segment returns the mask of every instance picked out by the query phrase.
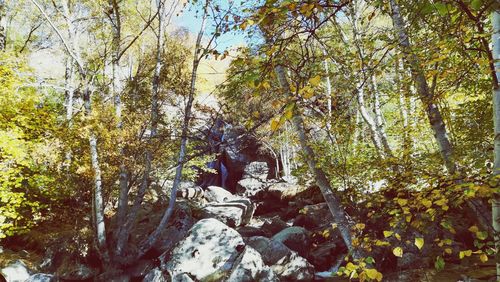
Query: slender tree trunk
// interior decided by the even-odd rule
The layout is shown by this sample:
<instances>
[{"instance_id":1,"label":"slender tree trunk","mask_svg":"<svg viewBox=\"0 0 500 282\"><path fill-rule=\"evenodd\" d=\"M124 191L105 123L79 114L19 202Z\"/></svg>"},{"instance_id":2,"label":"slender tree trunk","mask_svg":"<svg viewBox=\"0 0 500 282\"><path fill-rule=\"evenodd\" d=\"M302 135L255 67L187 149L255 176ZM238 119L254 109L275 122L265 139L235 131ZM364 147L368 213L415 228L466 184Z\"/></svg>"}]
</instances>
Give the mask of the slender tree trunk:
<instances>
[{"instance_id":1,"label":"slender tree trunk","mask_svg":"<svg viewBox=\"0 0 500 282\"><path fill-rule=\"evenodd\" d=\"M376 131L383 146L384 152L387 157L393 157L393 153L388 141L386 132L384 126L384 120L380 102L380 92L379 92L375 76L373 73L371 76L372 91L374 96L374 107L375 119Z\"/></svg>"},{"instance_id":2,"label":"slender tree trunk","mask_svg":"<svg viewBox=\"0 0 500 282\"><path fill-rule=\"evenodd\" d=\"M139 256L144 255L156 242L160 236L162 231L166 228L168 222L173 213L175 207L177 191L182 179L182 173L185 161L188 139L189 124L191 117L192 107L196 90L196 83L199 64L204 55L205 51L201 47L203 36L205 32L206 21L208 16L208 7L210 0L206 0L203 9L202 23L196 41L193 61L190 86L187 103L185 109L181 137L180 149L178 157L176 171L172 187L168 206L164 213L160 222L155 230L142 245Z\"/></svg>"},{"instance_id":3,"label":"slender tree trunk","mask_svg":"<svg viewBox=\"0 0 500 282\"><path fill-rule=\"evenodd\" d=\"M118 234L116 251L117 255L122 255L124 251L130 232L134 228L138 213L146 192L150 184L149 182L153 159L152 147L153 143L157 136L158 131L159 111L160 76L163 65L162 56L164 49L164 36L166 5L165 1L161 0L157 2L158 21L156 59L152 82L151 113L151 120L150 131L145 152L145 167L142 181L132 207L128 213L126 220ZM123 191L121 186L121 191Z\"/></svg>"},{"instance_id":4,"label":"slender tree trunk","mask_svg":"<svg viewBox=\"0 0 500 282\"><path fill-rule=\"evenodd\" d=\"M5 0L0 0L0 51L1 51L5 50L6 46L7 34L7 30L6 25L7 27L6 21L7 23L6 14L6 4Z\"/></svg>"},{"instance_id":5,"label":"slender tree trunk","mask_svg":"<svg viewBox=\"0 0 500 282\"><path fill-rule=\"evenodd\" d=\"M493 30L492 35L493 51L494 65L496 80L493 78L493 102L494 124L494 164L493 175L497 178L500 174L500 86L497 81L500 81L500 11L497 10L492 13L492 24ZM500 279L500 263L499 254L500 248L500 195L496 192L493 196L492 207L492 221L494 232L494 236L496 251L496 264L497 280Z\"/></svg>"},{"instance_id":6,"label":"slender tree trunk","mask_svg":"<svg viewBox=\"0 0 500 282\"><path fill-rule=\"evenodd\" d=\"M354 248L352 243L351 232L353 224L349 219L338 197L334 193L324 171L317 165L315 154L309 143L304 126L304 122L300 113L296 108L292 120L293 125L298 135L301 146L303 152L310 170L314 175L316 182L320 189L338 228L345 243L350 252L352 252L355 257L359 256L358 250ZM287 96L292 97L292 92L289 83L286 77L285 69L281 66L277 66L275 69L281 88L283 89Z\"/></svg>"},{"instance_id":7,"label":"slender tree trunk","mask_svg":"<svg viewBox=\"0 0 500 282\"><path fill-rule=\"evenodd\" d=\"M400 12L400 8L396 1L397 0L390 0L390 5L393 13L391 14L394 27L398 37L399 44L406 62L411 72L412 77L416 85L418 94L424 106L442 157L449 173L454 174L456 170L456 165L453 156L453 148L451 143L449 140L445 124L439 109L434 101L434 96L429 87L418 57L412 52L409 38L407 34L402 16Z\"/></svg>"},{"instance_id":8,"label":"slender tree trunk","mask_svg":"<svg viewBox=\"0 0 500 282\"><path fill-rule=\"evenodd\" d=\"M89 135L89 142L91 157L91 161L94 174L94 188L93 215L95 220L95 224L98 247L102 257L105 263L109 262L109 255L107 249L106 231L104 211L103 194L102 181L101 177L102 173L100 168L97 145L97 139L91 128L90 130ZM84 91L84 102L85 112L87 116L91 116L91 106L90 91L86 84Z\"/></svg>"},{"instance_id":9,"label":"slender tree trunk","mask_svg":"<svg viewBox=\"0 0 500 282\"><path fill-rule=\"evenodd\" d=\"M364 95L364 86L359 86L356 92L358 101L359 111L363 119L368 126L370 133L370 135L376 150L379 157L384 157L384 152L382 142L379 135L377 131L377 127L373 119L366 108L365 104Z\"/></svg>"}]
</instances>

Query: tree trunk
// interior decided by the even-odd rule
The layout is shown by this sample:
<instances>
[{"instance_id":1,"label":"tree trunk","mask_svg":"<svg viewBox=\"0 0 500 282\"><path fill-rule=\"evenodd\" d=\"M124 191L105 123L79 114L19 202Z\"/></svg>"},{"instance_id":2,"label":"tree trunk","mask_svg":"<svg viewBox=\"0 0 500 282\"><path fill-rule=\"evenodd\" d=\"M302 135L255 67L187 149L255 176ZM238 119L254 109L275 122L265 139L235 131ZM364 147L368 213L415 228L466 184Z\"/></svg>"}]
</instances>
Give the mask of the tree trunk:
<instances>
[{"instance_id":1,"label":"tree trunk","mask_svg":"<svg viewBox=\"0 0 500 282\"><path fill-rule=\"evenodd\" d=\"M6 26L6 20L7 22L6 15L6 5L5 0L0 0L0 51L1 51L5 50L6 46L7 33Z\"/></svg>"},{"instance_id":2,"label":"tree trunk","mask_svg":"<svg viewBox=\"0 0 500 282\"><path fill-rule=\"evenodd\" d=\"M201 48L202 39L205 32L206 21L208 16L208 5L210 0L206 0L204 6L201 26L196 41L193 62L190 85L190 89L187 102L184 113L184 118L182 128L180 148L174 180L172 187L168 206L164 213L160 222L155 230L147 239L143 244L140 251L139 256L144 255L156 242L160 236L161 232L165 229L169 220L173 213L175 207L177 191L182 179L182 173L185 162L188 139L189 124L191 117L192 106L196 89L197 72L198 70L199 64L205 53L204 49Z\"/></svg>"},{"instance_id":3,"label":"tree trunk","mask_svg":"<svg viewBox=\"0 0 500 282\"><path fill-rule=\"evenodd\" d=\"M377 127L373 119L366 108L364 100L364 91L363 86L358 86L356 93L359 107L359 111L363 119L368 126L370 133L370 135L376 150L379 157L384 157L382 142L379 135L377 131Z\"/></svg>"},{"instance_id":4,"label":"tree trunk","mask_svg":"<svg viewBox=\"0 0 500 282\"><path fill-rule=\"evenodd\" d=\"M493 51L494 65L496 80L493 78L493 102L494 124L494 164L493 173L494 177L498 177L500 174L500 85L496 82L500 81L500 11L497 10L492 13L492 24L493 30L492 35ZM500 261L499 257L500 243L500 195L496 192L493 196L492 207L492 221L494 232L495 247L497 251L496 254L496 263L497 281L500 277Z\"/></svg>"},{"instance_id":5,"label":"tree trunk","mask_svg":"<svg viewBox=\"0 0 500 282\"><path fill-rule=\"evenodd\" d=\"M396 1L397 0L390 0L390 5L393 13L391 14L393 23L403 55L408 66L411 71L412 78L416 85L418 94L423 104L443 159L446 167L450 174L454 174L456 170L456 165L453 156L453 148L449 139L443 119L439 109L434 101L434 96L429 87L418 57L412 52L409 38L407 34L402 16L400 12L400 8Z\"/></svg>"},{"instance_id":6,"label":"tree trunk","mask_svg":"<svg viewBox=\"0 0 500 282\"><path fill-rule=\"evenodd\" d=\"M145 167L142 181L132 207L129 212L125 222L120 230L118 234L116 251L117 255L122 255L124 251L130 232L134 228L138 213L146 192L149 186L150 176L153 159L152 147L158 131L159 109L159 103L158 103L160 88L160 76L163 65L162 60L162 56L164 49L164 33L166 10L166 5L165 1L158 1L157 9L158 15L158 21L156 59L152 83L151 112L151 116L150 135L149 135L145 152ZM124 191L121 184L120 186L120 191Z\"/></svg>"},{"instance_id":7,"label":"tree trunk","mask_svg":"<svg viewBox=\"0 0 500 282\"><path fill-rule=\"evenodd\" d=\"M97 144L97 139L91 128L89 134L89 143L91 156L91 160L94 176L94 184L93 209L98 247L101 255L105 263L109 262L109 257L107 249L106 235L105 218L104 214L103 193L102 182L101 175L102 175L99 163ZM91 116L91 106L90 91L86 84L84 91L84 103L85 111L87 116Z\"/></svg>"},{"instance_id":8,"label":"tree trunk","mask_svg":"<svg viewBox=\"0 0 500 282\"><path fill-rule=\"evenodd\" d=\"M375 121L376 131L383 146L384 152L387 157L393 157L393 153L388 141L386 132L384 128L384 120L380 102L380 95L375 77L375 74L371 74L371 80L372 90L374 97L374 105Z\"/></svg>"},{"instance_id":9,"label":"tree trunk","mask_svg":"<svg viewBox=\"0 0 500 282\"><path fill-rule=\"evenodd\" d=\"M304 126L304 122L300 113L295 107L293 119L292 120L293 125L298 135L301 147L310 170L314 177L332 214L343 239L348 249L353 255L356 258L360 256L358 251L352 244L351 232L353 225L345 211L338 197L334 193L324 171L318 167L314 151L309 145L308 137L307 137ZM287 96L292 97L292 92L288 81L286 77L285 69L281 66L276 66L275 71L282 89L283 89Z\"/></svg>"}]
</instances>

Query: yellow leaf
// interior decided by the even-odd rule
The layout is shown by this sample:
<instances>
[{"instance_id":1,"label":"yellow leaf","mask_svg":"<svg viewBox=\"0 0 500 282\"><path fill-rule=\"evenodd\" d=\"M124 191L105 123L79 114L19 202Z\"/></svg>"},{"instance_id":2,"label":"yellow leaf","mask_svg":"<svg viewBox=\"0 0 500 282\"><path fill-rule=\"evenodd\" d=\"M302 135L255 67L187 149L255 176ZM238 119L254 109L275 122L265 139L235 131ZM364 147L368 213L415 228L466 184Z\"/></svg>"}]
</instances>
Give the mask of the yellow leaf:
<instances>
[{"instance_id":1,"label":"yellow leaf","mask_svg":"<svg viewBox=\"0 0 500 282\"><path fill-rule=\"evenodd\" d=\"M372 279L376 279L378 272L376 269L366 269L365 272L368 278Z\"/></svg>"},{"instance_id":2,"label":"yellow leaf","mask_svg":"<svg viewBox=\"0 0 500 282\"><path fill-rule=\"evenodd\" d=\"M426 208L430 208L432 205L432 201L431 201L427 199L423 199L422 202L422 203Z\"/></svg>"},{"instance_id":3,"label":"yellow leaf","mask_svg":"<svg viewBox=\"0 0 500 282\"><path fill-rule=\"evenodd\" d=\"M451 248L447 248L443 251L445 251L445 253L450 254L452 254L452 249Z\"/></svg>"},{"instance_id":4,"label":"yellow leaf","mask_svg":"<svg viewBox=\"0 0 500 282\"><path fill-rule=\"evenodd\" d=\"M332 223L334 224L331 224L332 228L333 229L337 228L338 225L336 223Z\"/></svg>"},{"instance_id":5,"label":"yellow leaf","mask_svg":"<svg viewBox=\"0 0 500 282\"><path fill-rule=\"evenodd\" d=\"M442 206L446 204L447 203L447 199L443 199L439 200L434 202L434 203L439 206Z\"/></svg>"},{"instance_id":6,"label":"yellow leaf","mask_svg":"<svg viewBox=\"0 0 500 282\"><path fill-rule=\"evenodd\" d=\"M467 256L468 257L472 255L472 251L471 250L468 250L464 251L460 251L459 256L460 259L462 259Z\"/></svg>"},{"instance_id":7,"label":"yellow leaf","mask_svg":"<svg viewBox=\"0 0 500 282\"><path fill-rule=\"evenodd\" d=\"M309 80L310 84L314 86L318 86L319 85L321 81L321 77L318 75L310 79Z\"/></svg>"},{"instance_id":8,"label":"yellow leaf","mask_svg":"<svg viewBox=\"0 0 500 282\"><path fill-rule=\"evenodd\" d=\"M397 201L400 206L403 206L407 204L408 200L406 199L404 199L398 198Z\"/></svg>"},{"instance_id":9,"label":"yellow leaf","mask_svg":"<svg viewBox=\"0 0 500 282\"><path fill-rule=\"evenodd\" d=\"M410 222L412 218L412 215L407 215L405 218L406 222Z\"/></svg>"},{"instance_id":10,"label":"yellow leaf","mask_svg":"<svg viewBox=\"0 0 500 282\"><path fill-rule=\"evenodd\" d=\"M359 223L355 225L355 228L361 230L362 230L366 227L365 224L361 223Z\"/></svg>"},{"instance_id":11,"label":"yellow leaf","mask_svg":"<svg viewBox=\"0 0 500 282\"><path fill-rule=\"evenodd\" d=\"M424 238L422 238L416 237L415 240L414 244L415 244L418 249L421 250L424 244Z\"/></svg>"},{"instance_id":12,"label":"yellow leaf","mask_svg":"<svg viewBox=\"0 0 500 282\"><path fill-rule=\"evenodd\" d=\"M348 262L346 266L346 269L350 271L353 271L357 269L357 266L350 262Z\"/></svg>"},{"instance_id":13,"label":"yellow leaf","mask_svg":"<svg viewBox=\"0 0 500 282\"><path fill-rule=\"evenodd\" d=\"M486 262L488 261L488 257L487 255L483 253L483 254L480 255L480 258L481 262L485 263Z\"/></svg>"},{"instance_id":14,"label":"yellow leaf","mask_svg":"<svg viewBox=\"0 0 500 282\"><path fill-rule=\"evenodd\" d=\"M393 249L393 254L398 257L402 257L403 253L403 249L401 247L397 247Z\"/></svg>"},{"instance_id":15,"label":"yellow leaf","mask_svg":"<svg viewBox=\"0 0 500 282\"><path fill-rule=\"evenodd\" d=\"M375 279L380 282L380 280L381 282L383 278L383 274L380 272L378 272L376 278Z\"/></svg>"},{"instance_id":16,"label":"yellow leaf","mask_svg":"<svg viewBox=\"0 0 500 282\"><path fill-rule=\"evenodd\" d=\"M383 231L384 237L386 238L391 236L394 232L392 231Z\"/></svg>"},{"instance_id":17,"label":"yellow leaf","mask_svg":"<svg viewBox=\"0 0 500 282\"><path fill-rule=\"evenodd\" d=\"M401 240L401 237L397 232L394 236L399 240Z\"/></svg>"},{"instance_id":18,"label":"yellow leaf","mask_svg":"<svg viewBox=\"0 0 500 282\"><path fill-rule=\"evenodd\" d=\"M279 121L275 120L272 120L271 123L271 129L272 131L276 131L279 127Z\"/></svg>"}]
</instances>

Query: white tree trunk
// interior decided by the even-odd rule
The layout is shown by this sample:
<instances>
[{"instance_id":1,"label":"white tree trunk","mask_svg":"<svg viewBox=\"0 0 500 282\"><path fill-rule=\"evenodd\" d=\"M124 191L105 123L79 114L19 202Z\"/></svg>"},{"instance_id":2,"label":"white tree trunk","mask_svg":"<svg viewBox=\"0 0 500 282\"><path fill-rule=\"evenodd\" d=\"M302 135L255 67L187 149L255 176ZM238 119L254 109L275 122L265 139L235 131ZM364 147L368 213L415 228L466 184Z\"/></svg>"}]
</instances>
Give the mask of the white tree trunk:
<instances>
[{"instance_id":1,"label":"white tree trunk","mask_svg":"<svg viewBox=\"0 0 500 282\"><path fill-rule=\"evenodd\" d=\"M394 27L398 37L399 44L402 50L403 55L408 66L411 71L412 77L416 85L418 94L424 106L442 157L449 173L454 174L456 170L456 165L453 156L453 148L451 143L449 140L445 124L439 109L435 103L433 94L430 90L419 60L417 56L412 53L411 47L399 6L396 2L396 0L390 0L390 4L392 11L392 19Z\"/></svg>"},{"instance_id":2,"label":"white tree trunk","mask_svg":"<svg viewBox=\"0 0 500 282\"><path fill-rule=\"evenodd\" d=\"M190 90L188 96L188 100L185 109L181 137L180 149L178 157L176 171L169 200L169 204L163 215L161 220L154 232L152 233L142 245L139 253L139 257L145 254L157 241L161 233L165 228L169 220L173 213L175 207L177 191L182 179L182 172L185 163L189 129L189 124L191 117L192 107L196 90L196 84L199 64L205 53L205 49L203 49L201 45L206 26L206 22L208 15L208 6L211 0L205 0L201 25L196 41L192 68L190 86Z\"/></svg>"},{"instance_id":3,"label":"white tree trunk","mask_svg":"<svg viewBox=\"0 0 500 282\"><path fill-rule=\"evenodd\" d=\"M500 81L500 11L497 10L492 13L492 25L493 29L492 36L494 65L495 65L496 82L493 89L493 102L494 124L494 164L493 175L496 176L500 175L500 85L498 85L498 81ZM500 279L500 261L498 257L498 254L500 250L500 195L496 192L493 196L492 207L492 223L495 234L494 239L496 243L495 245L497 252L496 259L497 281Z\"/></svg>"}]
</instances>

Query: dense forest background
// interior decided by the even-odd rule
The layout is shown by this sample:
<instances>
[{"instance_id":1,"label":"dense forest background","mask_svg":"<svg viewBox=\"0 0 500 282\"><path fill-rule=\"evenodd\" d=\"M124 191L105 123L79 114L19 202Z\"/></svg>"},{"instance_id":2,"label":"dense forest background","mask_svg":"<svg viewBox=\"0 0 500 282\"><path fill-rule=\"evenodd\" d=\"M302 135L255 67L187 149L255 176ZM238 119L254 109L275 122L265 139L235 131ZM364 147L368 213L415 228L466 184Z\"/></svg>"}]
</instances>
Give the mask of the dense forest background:
<instances>
[{"instance_id":1,"label":"dense forest background","mask_svg":"<svg viewBox=\"0 0 500 282\"><path fill-rule=\"evenodd\" d=\"M468 280L470 269L484 269L481 277L495 282L500 274L499 250L500 88L500 3L495 0L269 0L265 1L169 0L140 1L136 0L0 0L0 243L0 268L19 260L33 272L46 272L63 281L73 265L84 265L93 271L81 280L123 281L131 266L162 257L159 269L174 281L185 281L169 270L184 239L206 218L216 218L239 232L249 247L248 230L272 212L284 224L305 227L313 250L328 243L334 246L317 257L285 245L311 263L311 276L286 276L261 254L272 276L244 276L235 270L189 276L196 281L257 281L327 279L381 280L409 269L432 269L436 273L458 270ZM228 223L218 214L206 215L208 192L213 184L239 196L255 218ZM179 218L187 210L197 219L181 228ZM263 176L247 177L260 168L254 161L266 163ZM48 245L60 248L46 265ZM444 281L449 278L413 278L417 281ZM313 227L309 223L324 220Z\"/></svg>"}]
</instances>

